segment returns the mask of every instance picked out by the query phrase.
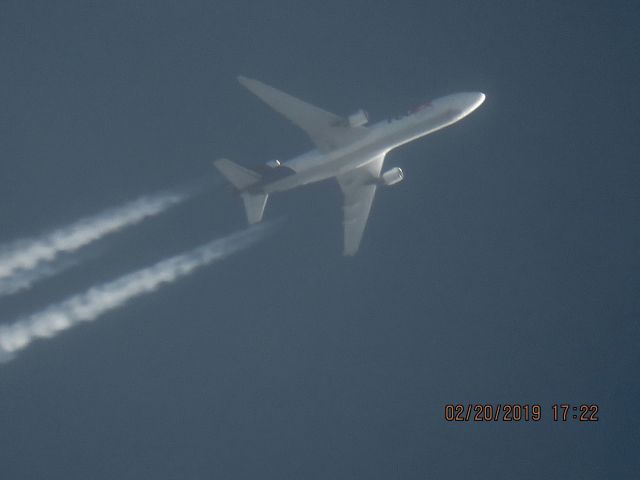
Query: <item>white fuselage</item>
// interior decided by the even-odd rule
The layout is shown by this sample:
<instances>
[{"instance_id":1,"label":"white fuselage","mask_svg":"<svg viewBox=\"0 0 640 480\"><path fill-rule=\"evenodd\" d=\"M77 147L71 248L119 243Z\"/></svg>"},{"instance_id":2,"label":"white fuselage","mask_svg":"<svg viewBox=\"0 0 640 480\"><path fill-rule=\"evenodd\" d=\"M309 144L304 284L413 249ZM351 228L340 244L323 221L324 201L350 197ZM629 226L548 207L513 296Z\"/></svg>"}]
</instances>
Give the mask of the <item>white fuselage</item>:
<instances>
[{"instance_id":1,"label":"white fuselage","mask_svg":"<svg viewBox=\"0 0 640 480\"><path fill-rule=\"evenodd\" d=\"M261 190L268 194L292 189L303 185L320 181L341 175L361 166L387 153L397 147L438 130L459 121L481 105L485 97L482 93L459 93L440 98L422 106L414 112L401 118L383 121L368 127L366 135L350 144L325 153L315 149L282 163L295 173L262 185Z\"/></svg>"}]
</instances>

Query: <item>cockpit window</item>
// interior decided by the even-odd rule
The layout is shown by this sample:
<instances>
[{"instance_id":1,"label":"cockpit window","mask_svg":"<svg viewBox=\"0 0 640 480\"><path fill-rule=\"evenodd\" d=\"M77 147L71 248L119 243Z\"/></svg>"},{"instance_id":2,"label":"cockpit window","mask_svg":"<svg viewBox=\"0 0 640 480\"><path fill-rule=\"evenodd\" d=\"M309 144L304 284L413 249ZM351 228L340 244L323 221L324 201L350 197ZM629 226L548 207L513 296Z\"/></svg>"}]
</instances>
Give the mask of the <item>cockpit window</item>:
<instances>
[{"instance_id":1,"label":"cockpit window","mask_svg":"<svg viewBox=\"0 0 640 480\"><path fill-rule=\"evenodd\" d=\"M388 119L388 122L399 120L416 113L429 108L433 106L431 101L427 101L420 104L404 112L393 117Z\"/></svg>"},{"instance_id":2,"label":"cockpit window","mask_svg":"<svg viewBox=\"0 0 640 480\"><path fill-rule=\"evenodd\" d=\"M420 104L412 109L411 108L410 113L415 113L431 107L432 105L433 104L429 101L421 104Z\"/></svg>"}]
</instances>

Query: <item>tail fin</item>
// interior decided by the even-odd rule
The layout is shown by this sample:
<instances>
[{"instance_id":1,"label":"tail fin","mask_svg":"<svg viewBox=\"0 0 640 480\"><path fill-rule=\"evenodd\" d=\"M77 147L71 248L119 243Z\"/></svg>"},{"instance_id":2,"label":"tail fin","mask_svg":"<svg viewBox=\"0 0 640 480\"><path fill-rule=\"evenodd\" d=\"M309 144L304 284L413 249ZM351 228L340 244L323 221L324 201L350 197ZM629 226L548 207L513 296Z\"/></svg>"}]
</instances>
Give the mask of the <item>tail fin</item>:
<instances>
[{"instance_id":1,"label":"tail fin","mask_svg":"<svg viewBox=\"0 0 640 480\"><path fill-rule=\"evenodd\" d=\"M258 173L241 166L227 159L219 159L213 162L215 167L219 170L222 175L239 190L243 190L256 183L261 179L261 175Z\"/></svg>"},{"instance_id":2,"label":"tail fin","mask_svg":"<svg viewBox=\"0 0 640 480\"><path fill-rule=\"evenodd\" d=\"M227 159L220 159L213 162L215 166L226 179L237 189L241 192L241 196L243 200L248 222L251 224L261 222L268 197L267 193L242 191L260 181L262 177L259 173L241 166Z\"/></svg>"}]
</instances>

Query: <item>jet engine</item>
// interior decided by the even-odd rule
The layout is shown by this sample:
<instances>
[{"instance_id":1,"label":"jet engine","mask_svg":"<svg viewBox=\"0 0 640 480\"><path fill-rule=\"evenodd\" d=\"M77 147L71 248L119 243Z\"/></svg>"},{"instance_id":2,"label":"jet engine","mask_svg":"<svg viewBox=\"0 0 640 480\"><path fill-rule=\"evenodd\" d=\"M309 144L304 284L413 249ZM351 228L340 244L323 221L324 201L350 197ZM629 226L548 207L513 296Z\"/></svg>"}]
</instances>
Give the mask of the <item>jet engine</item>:
<instances>
[{"instance_id":1,"label":"jet engine","mask_svg":"<svg viewBox=\"0 0 640 480\"><path fill-rule=\"evenodd\" d=\"M348 116L348 123L350 127L358 127L367 124L368 120L368 115L366 111L361 109Z\"/></svg>"},{"instance_id":2,"label":"jet engine","mask_svg":"<svg viewBox=\"0 0 640 480\"><path fill-rule=\"evenodd\" d=\"M404 176L402 169L398 167L395 167L382 174L381 179L381 184L388 186L398 183L403 180Z\"/></svg>"},{"instance_id":3,"label":"jet engine","mask_svg":"<svg viewBox=\"0 0 640 480\"><path fill-rule=\"evenodd\" d=\"M271 160L267 162L266 161L266 165L271 168L277 168L281 166L281 162L278 160Z\"/></svg>"}]
</instances>

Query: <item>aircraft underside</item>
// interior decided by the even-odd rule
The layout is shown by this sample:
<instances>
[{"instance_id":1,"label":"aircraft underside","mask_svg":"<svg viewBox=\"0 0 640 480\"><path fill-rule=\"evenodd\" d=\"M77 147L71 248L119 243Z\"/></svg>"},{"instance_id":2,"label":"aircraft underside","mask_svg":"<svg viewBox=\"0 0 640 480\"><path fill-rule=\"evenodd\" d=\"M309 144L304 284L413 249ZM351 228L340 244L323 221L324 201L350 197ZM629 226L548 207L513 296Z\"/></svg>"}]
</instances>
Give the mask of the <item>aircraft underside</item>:
<instances>
[{"instance_id":1,"label":"aircraft underside","mask_svg":"<svg viewBox=\"0 0 640 480\"><path fill-rule=\"evenodd\" d=\"M379 185L393 185L405 178L402 170L396 167L382 173L385 155L389 150L454 123L475 110L485 99L482 93L466 93L450 95L423 105L400 119L382 122L367 128L368 116L362 109L344 118L309 104L256 80L239 77L239 81L253 93L308 134L316 149L284 163L271 160L264 167L249 169L226 159L215 160L214 164L236 189L242 198L249 223L256 223L262 220L269 194L336 177L343 194L344 255L353 255L358 251L369 215L376 190Z\"/></svg>"}]
</instances>

